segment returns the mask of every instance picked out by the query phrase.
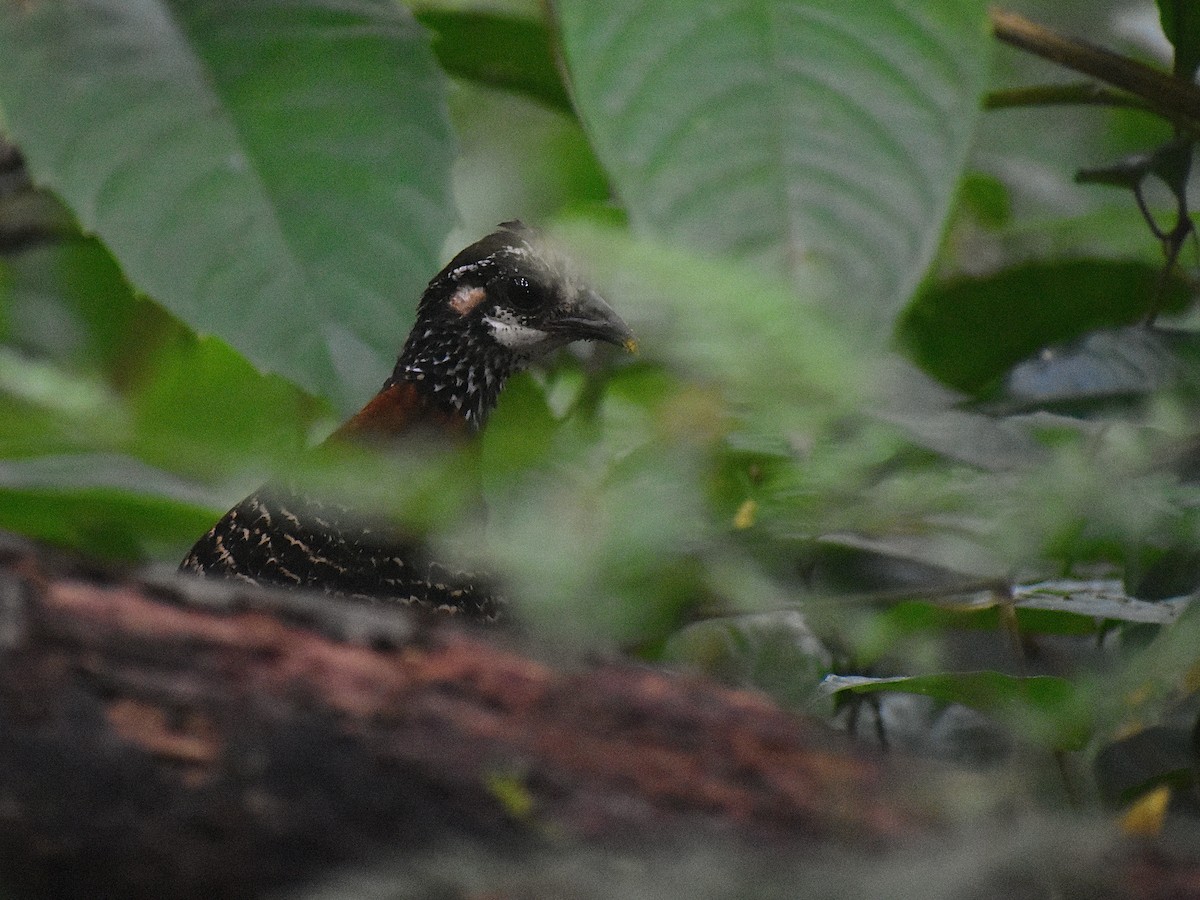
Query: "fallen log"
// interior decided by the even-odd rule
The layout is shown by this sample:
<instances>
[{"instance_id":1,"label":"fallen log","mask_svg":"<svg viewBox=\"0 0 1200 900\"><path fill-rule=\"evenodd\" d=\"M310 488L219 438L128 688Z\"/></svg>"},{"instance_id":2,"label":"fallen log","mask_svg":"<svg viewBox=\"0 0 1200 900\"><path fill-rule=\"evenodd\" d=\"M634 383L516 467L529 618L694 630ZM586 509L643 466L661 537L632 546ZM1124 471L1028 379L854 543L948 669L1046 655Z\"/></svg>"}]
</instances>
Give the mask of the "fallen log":
<instances>
[{"instance_id":1,"label":"fallen log","mask_svg":"<svg viewBox=\"0 0 1200 900\"><path fill-rule=\"evenodd\" d=\"M18 897L249 897L296 888L336 867L387 857L435 859L445 846L474 848L501 859L545 860L566 848L665 855L681 835L690 848L720 845L736 859L812 859L814 853L907 854L950 833L942 772L853 744L815 721L788 715L758 695L629 663L555 667L517 650L503 633L418 621L395 609L167 576L133 576L82 565L23 542L0 543L0 888ZM1114 896L1156 896L1127 887ZM1143 886L1136 863L1124 876Z\"/></svg>"},{"instance_id":2,"label":"fallen log","mask_svg":"<svg viewBox=\"0 0 1200 900\"><path fill-rule=\"evenodd\" d=\"M174 577L147 580L80 568L23 543L0 548L0 880L22 892L59 896L249 896L376 851L424 847L448 836L516 845L558 836L634 846L673 827L703 828L770 841L842 841L882 846L928 828L934 816L909 804L888 780L886 760L781 711L759 696L630 664L562 671L505 648L495 634L415 621L401 611Z\"/></svg>"}]
</instances>

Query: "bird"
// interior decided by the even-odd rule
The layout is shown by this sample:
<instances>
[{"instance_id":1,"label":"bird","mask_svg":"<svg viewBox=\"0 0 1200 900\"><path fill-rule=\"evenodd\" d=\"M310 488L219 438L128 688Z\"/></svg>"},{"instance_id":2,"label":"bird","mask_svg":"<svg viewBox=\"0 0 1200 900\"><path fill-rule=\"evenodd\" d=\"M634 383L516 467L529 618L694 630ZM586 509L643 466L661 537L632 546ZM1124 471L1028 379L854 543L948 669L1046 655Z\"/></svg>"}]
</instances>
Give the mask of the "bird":
<instances>
[{"instance_id":1,"label":"bird","mask_svg":"<svg viewBox=\"0 0 1200 900\"><path fill-rule=\"evenodd\" d=\"M633 352L637 344L629 327L535 228L511 220L459 252L428 284L418 302L415 320L393 370L374 397L325 441L326 445L397 444L434 435L467 442L483 428L509 378L549 352L575 341L607 342ZM259 585L313 590L352 600L397 603L423 612L491 622L505 617L507 604L482 578L454 570L433 559L423 542L395 524L282 482L270 482L232 507L191 549L179 566L180 572Z\"/></svg>"}]
</instances>

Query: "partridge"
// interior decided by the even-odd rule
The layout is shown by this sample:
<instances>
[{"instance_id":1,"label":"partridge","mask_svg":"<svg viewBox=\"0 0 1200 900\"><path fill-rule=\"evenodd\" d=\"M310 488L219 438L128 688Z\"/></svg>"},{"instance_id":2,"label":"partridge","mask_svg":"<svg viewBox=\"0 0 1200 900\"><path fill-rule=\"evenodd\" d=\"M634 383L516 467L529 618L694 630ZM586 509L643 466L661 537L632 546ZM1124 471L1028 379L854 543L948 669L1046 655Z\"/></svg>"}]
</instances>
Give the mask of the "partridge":
<instances>
[{"instance_id":1,"label":"partridge","mask_svg":"<svg viewBox=\"0 0 1200 900\"><path fill-rule=\"evenodd\" d=\"M415 321L392 373L375 396L331 436L329 442L393 443L419 439L431 432L461 441L483 428L508 379L546 353L574 341L603 341L633 350L635 343L630 329L601 298L578 279L569 266L532 228L510 221L457 254L429 283L419 302ZM194 546L182 562L181 571L251 583L317 590L341 597L399 603L430 612L456 614L479 620L494 620L502 615L503 603L480 579L448 569L431 558L422 541L389 522L283 484L271 483L250 495L227 512Z\"/></svg>"}]
</instances>

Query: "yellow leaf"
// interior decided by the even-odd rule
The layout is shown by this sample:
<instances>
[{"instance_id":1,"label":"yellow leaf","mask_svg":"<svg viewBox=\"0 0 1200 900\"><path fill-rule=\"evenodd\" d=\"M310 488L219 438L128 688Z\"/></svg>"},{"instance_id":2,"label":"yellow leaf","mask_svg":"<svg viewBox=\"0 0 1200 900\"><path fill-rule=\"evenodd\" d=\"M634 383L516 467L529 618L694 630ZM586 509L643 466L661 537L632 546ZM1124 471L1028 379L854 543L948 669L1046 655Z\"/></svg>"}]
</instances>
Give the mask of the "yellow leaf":
<instances>
[{"instance_id":1,"label":"yellow leaf","mask_svg":"<svg viewBox=\"0 0 1200 900\"><path fill-rule=\"evenodd\" d=\"M1194 693L1200 689L1200 661L1190 667L1184 675L1183 684L1184 691L1188 693Z\"/></svg>"},{"instance_id":2,"label":"yellow leaf","mask_svg":"<svg viewBox=\"0 0 1200 900\"><path fill-rule=\"evenodd\" d=\"M1127 809L1121 819L1121 828L1125 833L1135 836L1155 836L1161 832L1165 818L1171 794L1169 786L1161 785L1139 798Z\"/></svg>"},{"instance_id":3,"label":"yellow leaf","mask_svg":"<svg viewBox=\"0 0 1200 900\"><path fill-rule=\"evenodd\" d=\"M514 819L527 820L532 815L534 801L531 795L519 778L513 776L492 773L486 777L486 784L489 791L503 805L506 810Z\"/></svg>"},{"instance_id":4,"label":"yellow leaf","mask_svg":"<svg viewBox=\"0 0 1200 900\"><path fill-rule=\"evenodd\" d=\"M1126 705L1130 707L1134 707L1142 704L1149 700L1153 692L1153 687L1150 683L1146 683L1126 693L1125 701Z\"/></svg>"},{"instance_id":5,"label":"yellow leaf","mask_svg":"<svg viewBox=\"0 0 1200 900\"><path fill-rule=\"evenodd\" d=\"M757 511L757 503L752 499L746 499L740 506L733 519L733 524L736 529L743 530L752 527L755 523Z\"/></svg>"},{"instance_id":6,"label":"yellow leaf","mask_svg":"<svg viewBox=\"0 0 1200 900\"><path fill-rule=\"evenodd\" d=\"M1143 721L1136 719L1131 719L1120 725L1116 728L1112 736L1113 741L1119 741L1127 739L1139 733L1145 729L1146 725Z\"/></svg>"}]
</instances>

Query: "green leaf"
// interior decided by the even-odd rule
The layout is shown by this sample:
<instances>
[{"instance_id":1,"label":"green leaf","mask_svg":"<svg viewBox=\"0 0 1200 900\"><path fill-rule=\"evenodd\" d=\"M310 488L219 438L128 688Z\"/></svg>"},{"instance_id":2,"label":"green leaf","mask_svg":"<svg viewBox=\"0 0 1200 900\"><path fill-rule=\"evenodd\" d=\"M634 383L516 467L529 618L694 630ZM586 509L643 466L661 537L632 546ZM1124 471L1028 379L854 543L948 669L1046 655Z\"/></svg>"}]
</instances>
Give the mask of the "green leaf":
<instances>
[{"instance_id":1,"label":"green leaf","mask_svg":"<svg viewBox=\"0 0 1200 900\"><path fill-rule=\"evenodd\" d=\"M219 478L250 466L260 471L266 465L276 470L295 460L307 441L305 427L313 417L315 403L293 385L276 376L261 375L227 345L214 338L197 338L189 334L178 334L155 355L142 382L129 400L132 421L128 440L131 450L139 459L177 473Z\"/></svg>"},{"instance_id":2,"label":"green leaf","mask_svg":"<svg viewBox=\"0 0 1200 900\"><path fill-rule=\"evenodd\" d=\"M912 3L901 0L797 0L785 3L713 0L683 4L673 2L562 0L555 4L577 107L635 227L706 251L732 254L787 272L795 283L809 283L815 263L837 284L836 306L846 319L879 342L887 339L896 311L918 283L936 249L977 120L978 97L986 84L990 50L983 0L949 4Z\"/></svg>"},{"instance_id":3,"label":"green leaf","mask_svg":"<svg viewBox=\"0 0 1200 900\"><path fill-rule=\"evenodd\" d=\"M957 605L934 602L907 601L897 604L881 614L876 623L881 643L887 642L877 652L887 651L900 636L928 631L945 633L951 630L990 630L999 634L1003 624L998 603L985 604L969 602ZM1017 607L1016 620L1021 634L1084 635L1095 635L1099 629L1097 621L1075 614Z\"/></svg>"},{"instance_id":4,"label":"green leaf","mask_svg":"<svg viewBox=\"0 0 1200 900\"><path fill-rule=\"evenodd\" d=\"M555 230L604 295L613 298L643 344L671 364L674 370L705 383L717 383L733 402L745 405L746 415L761 417L776 429L833 413L831 407L857 409L877 361L865 354L853 355L839 329L831 325L823 311L789 289L781 279L748 265L708 260L700 255L646 240L633 241L623 232L575 219Z\"/></svg>"},{"instance_id":5,"label":"green leaf","mask_svg":"<svg viewBox=\"0 0 1200 900\"><path fill-rule=\"evenodd\" d=\"M1163 31L1174 47L1175 53L1173 71L1176 76L1189 80L1193 79L1200 64L1200 9L1193 0L1158 0L1160 19Z\"/></svg>"},{"instance_id":6,"label":"green leaf","mask_svg":"<svg viewBox=\"0 0 1200 900\"><path fill-rule=\"evenodd\" d=\"M961 408L961 396L945 389L908 364L890 366L885 376L895 399L890 407L880 411L878 417L903 430L905 436L919 446L937 453L947 458L992 471L1001 471L1025 468L1045 460L1045 449L1024 422L1010 419L1000 419Z\"/></svg>"},{"instance_id":7,"label":"green leaf","mask_svg":"<svg viewBox=\"0 0 1200 900\"><path fill-rule=\"evenodd\" d=\"M1010 223L1012 216L1012 205L1008 189L1003 182L996 178L981 172L969 172L964 176L959 188L958 201L963 211L970 213L979 224L988 229L997 230Z\"/></svg>"},{"instance_id":8,"label":"green leaf","mask_svg":"<svg viewBox=\"0 0 1200 900\"><path fill-rule=\"evenodd\" d=\"M552 458L554 448L551 436L556 423L547 404L545 393L527 373L512 379L507 386L482 440L482 471L485 483L510 477L513 473L545 463Z\"/></svg>"},{"instance_id":9,"label":"green leaf","mask_svg":"<svg viewBox=\"0 0 1200 900\"><path fill-rule=\"evenodd\" d=\"M77 377L51 364L37 361L0 346L0 457L24 457L114 446L127 425L127 411L120 397L95 378Z\"/></svg>"},{"instance_id":10,"label":"green leaf","mask_svg":"<svg viewBox=\"0 0 1200 900\"><path fill-rule=\"evenodd\" d=\"M1099 331L1069 345L1049 348L1012 368L994 399L1005 409L1054 406L1078 410L1104 402L1146 396L1175 384L1187 373L1187 365L1170 333L1157 329L1134 326L1128 328ZM1194 335L1181 335L1184 341L1195 343Z\"/></svg>"},{"instance_id":11,"label":"green leaf","mask_svg":"<svg viewBox=\"0 0 1200 900\"><path fill-rule=\"evenodd\" d=\"M408 325L416 298L435 267L452 216L448 185L452 149L441 74L419 26L398 5L383 0L260 0L207 4L176 0L69 0L53 3L0 5L0 104L36 180L54 189L70 205L85 231L94 232L112 249L128 278L199 331L218 334L264 369L277 372L348 409L358 404L384 377Z\"/></svg>"},{"instance_id":12,"label":"green leaf","mask_svg":"<svg viewBox=\"0 0 1200 900\"><path fill-rule=\"evenodd\" d=\"M416 12L417 20L434 33L433 50L443 68L452 76L523 94L549 107L573 114L571 103L558 71L551 48L549 32L544 23L536 19L474 10L463 11L425 9Z\"/></svg>"},{"instance_id":13,"label":"green leaf","mask_svg":"<svg viewBox=\"0 0 1200 900\"><path fill-rule=\"evenodd\" d=\"M820 536L820 545L861 550L888 559L913 563L940 572L983 579L1001 578L1008 567L1008 561L986 544L986 528L980 523L970 523L965 519L951 527L939 527L928 520L918 527L916 522L905 522L906 529L896 528L895 532L876 535L840 532Z\"/></svg>"},{"instance_id":14,"label":"green leaf","mask_svg":"<svg viewBox=\"0 0 1200 900\"><path fill-rule=\"evenodd\" d=\"M102 372L115 384L124 384L137 372L146 352L157 345L163 331L180 329L179 323L157 304L132 290L109 251L100 241L82 235L68 209L51 192L33 187L17 150L0 139L0 286L0 337L34 357L49 358L73 371Z\"/></svg>"},{"instance_id":15,"label":"green leaf","mask_svg":"<svg viewBox=\"0 0 1200 900\"><path fill-rule=\"evenodd\" d=\"M1161 269L1163 257L1161 242L1152 235L1136 205L1122 196L1118 205L1108 205L1097 211L1080 215L1063 216L1061 207L1049 216L1031 219L1027 213L1021 221L1016 221L995 234L996 241L994 257L1016 263L1042 261L1052 258L1081 259L1097 258L1125 262L1136 260L1156 269ZM979 254L979 244L975 243L963 247L967 254ZM970 270L972 259L964 258L956 266L961 270ZM1168 221L1164 216L1157 216L1160 222Z\"/></svg>"},{"instance_id":16,"label":"green leaf","mask_svg":"<svg viewBox=\"0 0 1200 900\"><path fill-rule=\"evenodd\" d=\"M1160 276L1158 268L1139 262L1090 259L1041 261L1025 264L982 277L964 277L927 288L907 307L898 326L898 337L918 365L942 382L967 392L978 393L1014 365L1044 347L1064 341L1094 329L1133 323L1144 317L1153 306ZM1164 285L1161 308L1174 311L1183 308L1189 300L1187 286L1175 276Z\"/></svg>"},{"instance_id":17,"label":"green leaf","mask_svg":"<svg viewBox=\"0 0 1200 900\"><path fill-rule=\"evenodd\" d=\"M926 696L942 701L959 703L985 712L1024 717L1030 738L1048 743L1057 749L1072 750L1081 748L1087 739L1091 726L1086 710L1077 695L1077 688L1068 680L1051 676L1012 676L993 671L977 671L902 677L881 678L829 675L822 684L832 693L847 692L861 694L885 691L898 691Z\"/></svg>"},{"instance_id":18,"label":"green leaf","mask_svg":"<svg viewBox=\"0 0 1200 900\"><path fill-rule=\"evenodd\" d=\"M1014 589L1013 596L1017 609L1067 613L1099 619L1137 623L1172 624L1189 602L1183 598L1159 602L1148 602L1128 596L1119 582L1091 581L1064 581L1039 583Z\"/></svg>"},{"instance_id":19,"label":"green leaf","mask_svg":"<svg viewBox=\"0 0 1200 900\"><path fill-rule=\"evenodd\" d=\"M143 354L156 344L159 332L175 323L158 305L133 294L109 252L99 241L74 234L57 241L40 242L20 252L0 258L0 272L8 273L9 295L0 299L9 325L8 341L33 353L52 358L72 367L105 372L115 381L124 381L139 365Z\"/></svg>"},{"instance_id":20,"label":"green leaf","mask_svg":"<svg viewBox=\"0 0 1200 900\"><path fill-rule=\"evenodd\" d=\"M923 631L945 631L951 629L998 629L1002 625L1000 611L1003 606L1014 611L1022 634L1059 634L1078 635L1095 634L1104 623L1117 622L1162 625L1174 623L1189 603L1184 597L1154 603L1136 599L1125 594L1120 581L1051 581L1013 587L1011 597L1005 598L993 591L934 602L915 600L896 603L878 616L878 630L891 643L897 636ZM921 590L915 589L912 594L919 597Z\"/></svg>"},{"instance_id":21,"label":"green leaf","mask_svg":"<svg viewBox=\"0 0 1200 900\"><path fill-rule=\"evenodd\" d=\"M454 194L464 224L452 233L450 244L466 245L501 222L515 218L540 225L567 210L610 208L608 183L579 122L558 111L534 102L521 95L483 87L473 83L460 83L451 94L452 117L461 148L454 167Z\"/></svg>"},{"instance_id":22,"label":"green leaf","mask_svg":"<svg viewBox=\"0 0 1200 900\"><path fill-rule=\"evenodd\" d=\"M79 454L23 460L0 460L0 528L84 552L90 556L129 559L175 559L213 523L218 506L208 495L166 473L132 459L114 454Z\"/></svg>"}]
</instances>

